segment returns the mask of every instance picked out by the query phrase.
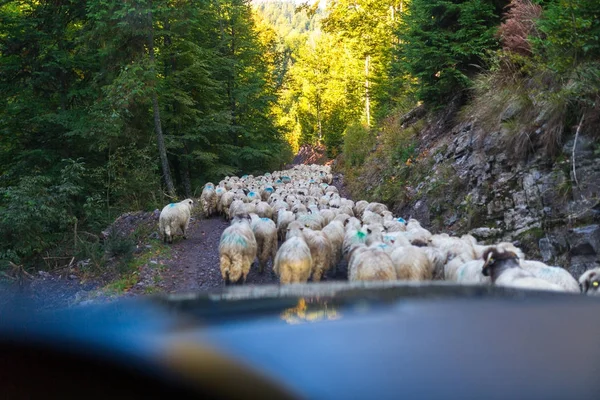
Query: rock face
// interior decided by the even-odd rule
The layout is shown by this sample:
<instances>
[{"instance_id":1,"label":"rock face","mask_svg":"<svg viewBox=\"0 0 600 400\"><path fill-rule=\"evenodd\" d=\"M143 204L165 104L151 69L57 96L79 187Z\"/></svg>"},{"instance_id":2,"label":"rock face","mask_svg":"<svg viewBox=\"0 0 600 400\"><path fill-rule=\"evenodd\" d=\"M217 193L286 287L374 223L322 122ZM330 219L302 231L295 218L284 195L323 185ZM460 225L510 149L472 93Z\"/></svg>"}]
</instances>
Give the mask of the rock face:
<instances>
[{"instance_id":1,"label":"rock face","mask_svg":"<svg viewBox=\"0 0 600 400\"><path fill-rule=\"evenodd\" d=\"M600 147L592 138L580 135L576 144L574 173L572 157L574 138L567 139L557 157L546 156L541 149L533 149L526 160L517 160L510 146L503 144L506 136L499 132L485 133L471 121L457 125L433 141L426 131L422 132L420 149L429 152L430 172L417 188L419 192L413 201L396 210L402 215L414 216L433 229L457 234L470 233L480 241L491 242L502 240L518 242L529 258L541 259L547 263L564 267L577 278L585 270L599 266L600 258Z\"/></svg>"}]
</instances>

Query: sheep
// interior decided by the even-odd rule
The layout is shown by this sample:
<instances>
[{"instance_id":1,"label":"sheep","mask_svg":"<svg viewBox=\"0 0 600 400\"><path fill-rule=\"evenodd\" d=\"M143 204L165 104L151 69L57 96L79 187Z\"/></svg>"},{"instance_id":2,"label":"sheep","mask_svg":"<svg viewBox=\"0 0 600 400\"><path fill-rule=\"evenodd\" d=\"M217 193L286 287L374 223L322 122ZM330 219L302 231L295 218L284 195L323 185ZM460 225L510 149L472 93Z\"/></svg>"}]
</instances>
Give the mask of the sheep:
<instances>
[{"instance_id":1,"label":"sheep","mask_svg":"<svg viewBox=\"0 0 600 400\"><path fill-rule=\"evenodd\" d=\"M304 214L296 215L296 220L303 224L305 226L311 229L316 230L321 230L323 223L323 219L319 213L314 214Z\"/></svg>"},{"instance_id":2,"label":"sheep","mask_svg":"<svg viewBox=\"0 0 600 400\"><path fill-rule=\"evenodd\" d=\"M173 237L180 228L184 239L186 239L186 232L188 228L191 214L191 210L194 204L192 199L186 199L177 203L172 203L164 207L160 213L159 222L159 230L164 242L173 243Z\"/></svg>"},{"instance_id":3,"label":"sheep","mask_svg":"<svg viewBox=\"0 0 600 400\"><path fill-rule=\"evenodd\" d=\"M497 285L517 288L541 290L556 291L563 291L563 287L542 279L538 278L532 273L522 268L519 263L519 258L517 254L511 251L496 247L490 247L484 253L483 258L485 261L482 271L483 275L491 278L492 284Z\"/></svg>"},{"instance_id":4,"label":"sheep","mask_svg":"<svg viewBox=\"0 0 600 400\"><path fill-rule=\"evenodd\" d=\"M580 288L578 283L569 272L562 268L549 266L539 261L525 260L520 260L520 266L524 269L532 273L537 277L553 283L563 288L564 291L571 292L580 292Z\"/></svg>"},{"instance_id":5,"label":"sheep","mask_svg":"<svg viewBox=\"0 0 600 400\"><path fill-rule=\"evenodd\" d=\"M361 219L363 223L363 224L367 225L372 224L383 224L383 219L380 215L375 213L368 210L365 210Z\"/></svg>"},{"instance_id":6,"label":"sheep","mask_svg":"<svg viewBox=\"0 0 600 400\"><path fill-rule=\"evenodd\" d=\"M266 186L261 192L261 197L262 201L268 202L268 201L270 197L273 193L274 192L274 188L270 186Z\"/></svg>"},{"instance_id":7,"label":"sheep","mask_svg":"<svg viewBox=\"0 0 600 400\"><path fill-rule=\"evenodd\" d=\"M202 209L204 213L207 218L211 217L216 211L217 207L217 194L214 187L213 183L207 183L203 189L200 198L200 202Z\"/></svg>"},{"instance_id":8,"label":"sheep","mask_svg":"<svg viewBox=\"0 0 600 400\"><path fill-rule=\"evenodd\" d=\"M579 281L580 288L582 293L589 295L595 296L600 295L600 290L599 292L600 284L600 268L595 268L585 272L580 276Z\"/></svg>"},{"instance_id":9,"label":"sheep","mask_svg":"<svg viewBox=\"0 0 600 400\"><path fill-rule=\"evenodd\" d=\"M259 217L272 219L273 215L273 211L272 207L266 202L262 201L256 205L256 213Z\"/></svg>"},{"instance_id":10,"label":"sheep","mask_svg":"<svg viewBox=\"0 0 600 400\"><path fill-rule=\"evenodd\" d=\"M287 211L283 209L280 209L277 218L277 224L278 234L279 240L285 240L285 235L287 232L288 225L295 220L295 216L291 211Z\"/></svg>"},{"instance_id":11,"label":"sheep","mask_svg":"<svg viewBox=\"0 0 600 400\"><path fill-rule=\"evenodd\" d=\"M306 283L312 271L312 259L310 249L301 235L293 235L282 244L277 253L275 258L273 270L279 278L281 284L300 283Z\"/></svg>"},{"instance_id":12,"label":"sheep","mask_svg":"<svg viewBox=\"0 0 600 400\"><path fill-rule=\"evenodd\" d=\"M371 202L373 203L370 203L366 206L365 211L369 211L373 212L382 216L385 211L389 211L386 205L385 205L381 203Z\"/></svg>"},{"instance_id":13,"label":"sheep","mask_svg":"<svg viewBox=\"0 0 600 400\"><path fill-rule=\"evenodd\" d=\"M433 277L434 267L426 252L420 248L410 245L412 246L403 246L395 248L391 254L391 257L395 270L398 279L416 281L431 280Z\"/></svg>"},{"instance_id":14,"label":"sheep","mask_svg":"<svg viewBox=\"0 0 600 400\"><path fill-rule=\"evenodd\" d=\"M335 275L337 265L340 261L342 256L342 247L345 235L345 231L343 222L337 220L332 221L324 227L323 226L322 232L326 235L330 242L332 247L331 267L332 267Z\"/></svg>"},{"instance_id":15,"label":"sheep","mask_svg":"<svg viewBox=\"0 0 600 400\"><path fill-rule=\"evenodd\" d=\"M369 204L367 201L361 200L357 202L356 202L354 206L354 215L360 218L362 215L364 211Z\"/></svg>"},{"instance_id":16,"label":"sheep","mask_svg":"<svg viewBox=\"0 0 600 400\"><path fill-rule=\"evenodd\" d=\"M361 228L362 224L360 220L354 217L350 217L347 221L345 227L346 231L353 230L357 230Z\"/></svg>"},{"instance_id":17,"label":"sheep","mask_svg":"<svg viewBox=\"0 0 600 400\"><path fill-rule=\"evenodd\" d=\"M334 211L330 209L323 209L325 210L320 210L319 212L323 219L323 225L325 226L329 224L330 222L334 220L337 214Z\"/></svg>"},{"instance_id":18,"label":"sheep","mask_svg":"<svg viewBox=\"0 0 600 400\"><path fill-rule=\"evenodd\" d=\"M223 214L224 214L227 219L230 219L229 213L230 207L233 201L234 201L235 193L232 191L228 191L222 194L220 202L218 206L218 211L219 211Z\"/></svg>"},{"instance_id":19,"label":"sheep","mask_svg":"<svg viewBox=\"0 0 600 400\"><path fill-rule=\"evenodd\" d=\"M247 216L235 216L230 226L224 230L221 236L219 248L221 274L226 284L238 282L242 277L244 284L250 269L250 267L257 255L257 243Z\"/></svg>"},{"instance_id":20,"label":"sheep","mask_svg":"<svg viewBox=\"0 0 600 400\"><path fill-rule=\"evenodd\" d=\"M347 205L342 205L338 208L338 212L347 214L351 216L354 216L353 208Z\"/></svg>"},{"instance_id":21,"label":"sheep","mask_svg":"<svg viewBox=\"0 0 600 400\"><path fill-rule=\"evenodd\" d=\"M456 274L456 281L460 283L469 283L488 284L492 283L490 277L483 275L482 272L485 262L482 260L472 260L463 264L457 269Z\"/></svg>"},{"instance_id":22,"label":"sheep","mask_svg":"<svg viewBox=\"0 0 600 400\"><path fill-rule=\"evenodd\" d=\"M386 220L385 219L383 224L386 229L387 232L406 232L406 225L405 221L401 218L397 218L397 219Z\"/></svg>"},{"instance_id":23,"label":"sheep","mask_svg":"<svg viewBox=\"0 0 600 400\"><path fill-rule=\"evenodd\" d=\"M302 231L306 243L309 247L312 259L311 277L314 282L320 281L322 276L330 269L332 261L332 246L331 242L323 232L310 229L307 227Z\"/></svg>"},{"instance_id":24,"label":"sheep","mask_svg":"<svg viewBox=\"0 0 600 400\"><path fill-rule=\"evenodd\" d=\"M387 244L393 247L411 246L410 242L402 232L387 232L382 235L382 241Z\"/></svg>"},{"instance_id":25,"label":"sheep","mask_svg":"<svg viewBox=\"0 0 600 400\"><path fill-rule=\"evenodd\" d=\"M368 246L376 242L383 242L383 235L385 231L383 225L379 224L371 224L366 226L365 227L368 235L365 244Z\"/></svg>"},{"instance_id":26,"label":"sheep","mask_svg":"<svg viewBox=\"0 0 600 400\"><path fill-rule=\"evenodd\" d=\"M389 281L396 280L397 277L392 260L388 254L376 244L369 247L363 245L359 245L353 248L350 258L348 269L348 276L350 281Z\"/></svg>"},{"instance_id":27,"label":"sheep","mask_svg":"<svg viewBox=\"0 0 600 400\"><path fill-rule=\"evenodd\" d=\"M300 204L295 204L291 207L291 211L295 214L305 214L309 211L308 210L303 204L299 203Z\"/></svg>"},{"instance_id":28,"label":"sheep","mask_svg":"<svg viewBox=\"0 0 600 400\"><path fill-rule=\"evenodd\" d=\"M241 200L233 200L231 204L228 211L228 215L230 220L237 216L242 216L246 214L245 205L245 203Z\"/></svg>"},{"instance_id":29,"label":"sheep","mask_svg":"<svg viewBox=\"0 0 600 400\"><path fill-rule=\"evenodd\" d=\"M432 235L429 231L421 227L420 223L417 220L410 218L407 224L407 231L410 235L410 240L413 245L423 246L428 244L430 242Z\"/></svg>"},{"instance_id":30,"label":"sheep","mask_svg":"<svg viewBox=\"0 0 600 400\"><path fill-rule=\"evenodd\" d=\"M344 260L349 261L351 251L358 246L366 243L367 238L368 234L366 229L361 228L359 229L351 229L346 231L343 242L342 253Z\"/></svg>"},{"instance_id":31,"label":"sheep","mask_svg":"<svg viewBox=\"0 0 600 400\"><path fill-rule=\"evenodd\" d=\"M273 262L277 252L277 229L275 224L270 218L262 218L255 214L251 214L251 227L257 243L257 253L259 264L259 273L263 273L264 268L270 258Z\"/></svg>"}]
</instances>

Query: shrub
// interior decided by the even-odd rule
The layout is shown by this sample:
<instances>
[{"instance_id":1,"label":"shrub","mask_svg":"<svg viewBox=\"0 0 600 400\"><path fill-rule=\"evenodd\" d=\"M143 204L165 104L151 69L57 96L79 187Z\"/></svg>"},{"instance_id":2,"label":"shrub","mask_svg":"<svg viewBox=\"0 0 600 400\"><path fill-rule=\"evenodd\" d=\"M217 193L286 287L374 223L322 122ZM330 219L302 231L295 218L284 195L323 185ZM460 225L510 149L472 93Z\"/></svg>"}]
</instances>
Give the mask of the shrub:
<instances>
[{"instance_id":1,"label":"shrub","mask_svg":"<svg viewBox=\"0 0 600 400\"><path fill-rule=\"evenodd\" d=\"M346 129L344 137L344 149L343 147L345 162L350 166L358 166L362 165L373 147L376 139L369 129L362 125L358 124L352 124Z\"/></svg>"},{"instance_id":2,"label":"shrub","mask_svg":"<svg viewBox=\"0 0 600 400\"><path fill-rule=\"evenodd\" d=\"M505 20L501 25L498 31L503 50L528 56L532 54L532 47L529 38L533 35L537 36L536 21L541 16L542 10L541 6L533 3L529 0L512 0L505 15Z\"/></svg>"}]
</instances>

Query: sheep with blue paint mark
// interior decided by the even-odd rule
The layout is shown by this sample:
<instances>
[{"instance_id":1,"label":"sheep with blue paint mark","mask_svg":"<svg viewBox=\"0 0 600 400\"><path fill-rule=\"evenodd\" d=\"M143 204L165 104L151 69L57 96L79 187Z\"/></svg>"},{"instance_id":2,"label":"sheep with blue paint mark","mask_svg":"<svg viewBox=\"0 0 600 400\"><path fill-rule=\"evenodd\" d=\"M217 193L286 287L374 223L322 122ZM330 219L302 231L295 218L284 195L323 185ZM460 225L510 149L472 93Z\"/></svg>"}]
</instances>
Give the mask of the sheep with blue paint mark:
<instances>
[{"instance_id":1,"label":"sheep with blue paint mark","mask_svg":"<svg viewBox=\"0 0 600 400\"><path fill-rule=\"evenodd\" d=\"M352 250L350 254L348 268L348 276L350 281L392 281L397 279L396 272L392 260L386 251L379 245L382 243L375 243L369 247L363 244L356 245Z\"/></svg>"},{"instance_id":2,"label":"sheep with blue paint mark","mask_svg":"<svg viewBox=\"0 0 600 400\"><path fill-rule=\"evenodd\" d=\"M572 275L565 269L558 267L549 266L542 262L530 260L526 260L520 259L520 266L524 269L532 273L537 277L553 283L563 288L567 292L580 292L580 288L578 283Z\"/></svg>"},{"instance_id":3,"label":"sheep with blue paint mark","mask_svg":"<svg viewBox=\"0 0 600 400\"><path fill-rule=\"evenodd\" d=\"M159 219L159 230L164 242L172 243L174 235L180 231L181 231L184 239L186 239L186 232L188 228L192 210L194 203L192 199L186 199L177 203L172 203L164 207L161 212Z\"/></svg>"},{"instance_id":4,"label":"sheep with blue paint mark","mask_svg":"<svg viewBox=\"0 0 600 400\"><path fill-rule=\"evenodd\" d=\"M251 267L257 255L257 243L248 216L235 216L232 221L232 224L222 232L219 248L221 274L226 284L239 282L241 278L244 284Z\"/></svg>"}]
</instances>

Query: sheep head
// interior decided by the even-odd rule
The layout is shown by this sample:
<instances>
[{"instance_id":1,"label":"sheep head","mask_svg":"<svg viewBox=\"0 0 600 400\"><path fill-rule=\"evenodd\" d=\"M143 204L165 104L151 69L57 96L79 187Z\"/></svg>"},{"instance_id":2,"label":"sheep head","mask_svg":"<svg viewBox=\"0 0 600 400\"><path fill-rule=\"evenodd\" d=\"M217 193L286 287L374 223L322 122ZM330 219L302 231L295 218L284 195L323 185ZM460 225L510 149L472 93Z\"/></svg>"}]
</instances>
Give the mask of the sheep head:
<instances>
[{"instance_id":1,"label":"sheep head","mask_svg":"<svg viewBox=\"0 0 600 400\"><path fill-rule=\"evenodd\" d=\"M597 268L592 270L586 271L579 279L579 283L580 289L582 293L589 294L600 295L600 269Z\"/></svg>"},{"instance_id":2,"label":"sheep head","mask_svg":"<svg viewBox=\"0 0 600 400\"><path fill-rule=\"evenodd\" d=\"M519 267L519 256L515 252L499 247L490 247L484 252L483 257L485 263L482 269L483 276L491 276L493 281L497 270L508 268Z\"/></svg>"}]
</instances>

